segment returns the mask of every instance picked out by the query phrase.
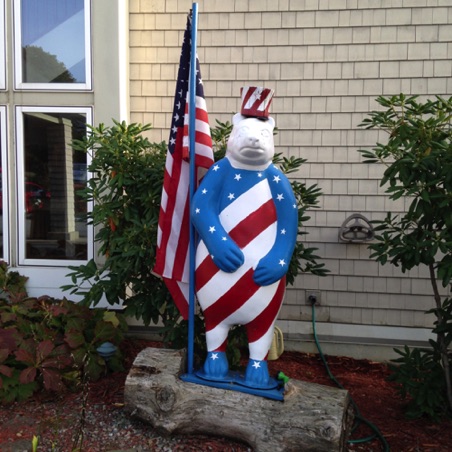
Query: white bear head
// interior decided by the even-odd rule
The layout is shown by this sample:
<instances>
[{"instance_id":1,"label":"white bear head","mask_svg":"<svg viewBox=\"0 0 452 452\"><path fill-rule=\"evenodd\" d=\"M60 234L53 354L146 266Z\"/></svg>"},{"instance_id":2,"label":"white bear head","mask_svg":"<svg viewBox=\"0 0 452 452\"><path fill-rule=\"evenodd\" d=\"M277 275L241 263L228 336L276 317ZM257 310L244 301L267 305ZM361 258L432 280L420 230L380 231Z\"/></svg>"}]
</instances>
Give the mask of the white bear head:
<instances>
[{"instance_id":1,"label":"white bear head","mask_svg":"<svg viewBox=\"0 0 452 452\"><path fill-rule=\"evenodd\" d=\"M234 167L248 169L265 169L272 161L274 154L274 145L273 132L275 124L273 117L264 120L252 117L246 117L238 113L233 116L233 128L227 146L226 156Z\"/></svg>"}]
</instances>

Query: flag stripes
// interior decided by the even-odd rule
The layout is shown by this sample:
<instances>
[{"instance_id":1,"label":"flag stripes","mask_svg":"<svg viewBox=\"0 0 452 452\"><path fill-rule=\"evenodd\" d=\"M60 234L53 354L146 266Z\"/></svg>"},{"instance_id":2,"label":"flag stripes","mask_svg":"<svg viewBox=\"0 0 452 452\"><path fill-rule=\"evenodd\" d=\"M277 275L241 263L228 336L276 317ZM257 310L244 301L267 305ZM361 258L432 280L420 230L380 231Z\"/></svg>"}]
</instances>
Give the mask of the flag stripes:
<instances>
[{"instance_id":1,"label":"flag stripes","mask_svg":"<svg viewBox=\"0 0 452 452\"><path fill-rule=\"evenodd\" d=\"M187 26L184 34L174 101L173 113L165 169L158 227L156 262L153 271L158 275L162 276L182 316L188 319L190 225L189 212L189 183L190 165L188 161L189 153L189 86L191 47L191 33L192 11L187 19ZM213 162L212 144L207 111L199 65L196 57L195 136L195 167L208 168Z\"/></svg>"}]
</instances>

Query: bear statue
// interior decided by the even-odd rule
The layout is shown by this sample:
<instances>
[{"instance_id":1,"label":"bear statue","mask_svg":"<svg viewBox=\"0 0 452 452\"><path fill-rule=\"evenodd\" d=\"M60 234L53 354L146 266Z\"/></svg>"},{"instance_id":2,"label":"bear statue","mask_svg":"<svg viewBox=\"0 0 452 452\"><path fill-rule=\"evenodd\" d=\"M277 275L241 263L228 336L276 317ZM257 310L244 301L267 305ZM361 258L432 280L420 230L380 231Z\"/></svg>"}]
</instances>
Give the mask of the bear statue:
<instances>
[{"instance_id":1,"label":"bear statue","mask_svg":"<svg viewBox=\"0 0 452 452\"><path fill-rule=\"evenodd\" d=\"M265 389L274 387L274 380L268 376L267 356L272 342L274 327L285 293L285 278L297 238L298 222L298 212L297 203L290 183L286 177L272 162L274 154L274 118L267 116L273 94L273 90L257 87L243 87L242 92L242 104L241 113L234 114L232 131L227 144L226 156L211 166L193 197L191 209L191 218L200 238L196 251L196 294L205 318L207 348L208 352L206 360L198 375L202 378L215 381L228 381L230 368L225 354L229 329L235 325L243 325L246 329L249 348L249 361L243 378L239 383L251 388Z\"/></svg>"}]
</instances>

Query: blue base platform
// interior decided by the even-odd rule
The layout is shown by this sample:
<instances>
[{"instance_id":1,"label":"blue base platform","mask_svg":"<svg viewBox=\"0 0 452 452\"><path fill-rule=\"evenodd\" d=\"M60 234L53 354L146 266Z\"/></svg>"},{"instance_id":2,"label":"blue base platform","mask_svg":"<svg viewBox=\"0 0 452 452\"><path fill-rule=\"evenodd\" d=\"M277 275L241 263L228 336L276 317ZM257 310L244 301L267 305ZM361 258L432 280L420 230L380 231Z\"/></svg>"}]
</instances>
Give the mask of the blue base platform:
<instances>
[{"instance_id":1,"label":"blue base platform","mask_svg":"<svg viewBox=\"0 0 452 452\"><path fill-rule=\"evenodd\" d=\"M284 384L272 378L270 380L269 389L255 388L244 385L244 377L242 373L230 371L226 377L222 380L211 380L204 378L197 373L190 373L181 375L180 377L182 381L193 383L216 388L236 391L279 401L284 401Z\"/></svg>"}]
</instances>

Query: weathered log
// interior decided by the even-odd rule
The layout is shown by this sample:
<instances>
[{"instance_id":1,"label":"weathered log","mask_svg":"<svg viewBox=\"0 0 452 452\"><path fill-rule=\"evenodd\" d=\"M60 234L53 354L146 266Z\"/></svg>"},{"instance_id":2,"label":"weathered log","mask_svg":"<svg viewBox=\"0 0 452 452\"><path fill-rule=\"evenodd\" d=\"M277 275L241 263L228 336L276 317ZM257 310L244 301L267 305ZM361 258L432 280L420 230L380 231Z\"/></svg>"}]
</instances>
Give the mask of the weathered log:
<instances>
[{"instance_id":1,"label":"weathered log","mask_svg":"<svg viewBox=\"0 0 452 452\"><path fill-rule=\"evenodd\" d=\"M146 348L137 356L129 373L125 385L125 407L130 415L150 424L161 433L167 435L176 434L181 435L200 434L225 437L246 443L257 452L298 451L343 451L353 420L353 416L348 391L291 379L286 385L283 402L264 398L231 390L226 390L185 382L179 378L184 371L185 353L181 351L153 348Z\"/></svg>"}]
</instances>

